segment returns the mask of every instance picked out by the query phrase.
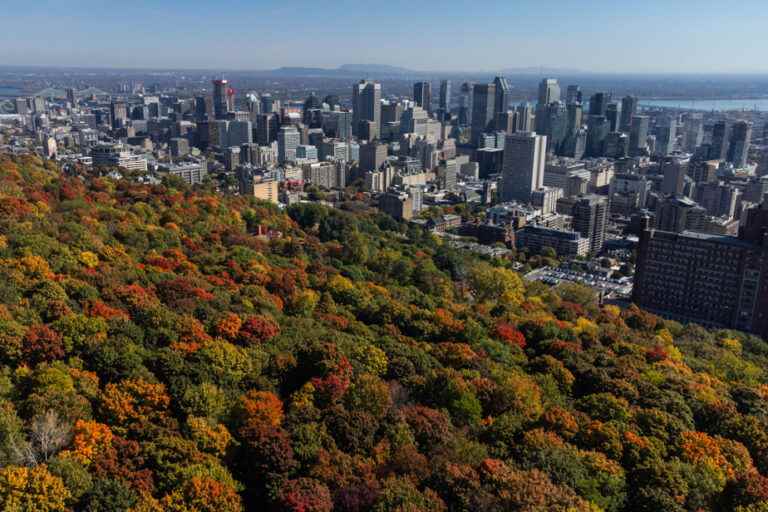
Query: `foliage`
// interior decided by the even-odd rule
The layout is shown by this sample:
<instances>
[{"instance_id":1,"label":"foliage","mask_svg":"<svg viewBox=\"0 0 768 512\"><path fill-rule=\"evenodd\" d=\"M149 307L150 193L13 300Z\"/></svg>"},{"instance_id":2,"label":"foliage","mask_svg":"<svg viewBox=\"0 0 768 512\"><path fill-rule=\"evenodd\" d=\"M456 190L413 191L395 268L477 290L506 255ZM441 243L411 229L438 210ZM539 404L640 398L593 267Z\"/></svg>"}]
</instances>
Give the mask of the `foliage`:
<instances>
[{"instance_id":1,"label":"foliage","mask_svg":"<svg viewBox=\"0 0 768 512\"><path fill-rule=\"evenodd\" d=\"M491 263L380 214L299 203L284 212L254 199L191 189L169 180L157 186L89 176L68 177L31 156L0 156L0 507L4 510L124 510L134 512L275 510L311 512L414 511L763 511L768 505L768 343L735 331L714 331L664 320L635 307L600 306L591 290L571 284L553 288L524 281L503 262ZM252 234L261 225L283 233L270 241Z\"/></svg>"}]
</instances>

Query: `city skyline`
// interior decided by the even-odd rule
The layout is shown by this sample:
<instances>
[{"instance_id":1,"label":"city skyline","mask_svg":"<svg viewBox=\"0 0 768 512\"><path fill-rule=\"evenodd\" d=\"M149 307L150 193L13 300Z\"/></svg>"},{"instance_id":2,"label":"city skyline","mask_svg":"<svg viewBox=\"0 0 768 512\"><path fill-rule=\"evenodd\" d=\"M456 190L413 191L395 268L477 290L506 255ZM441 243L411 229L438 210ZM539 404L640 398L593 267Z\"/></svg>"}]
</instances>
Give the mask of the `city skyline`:
<instances>
[{"instance_id":1,"label":"city skyline","mask_svg":"<svg viewBox=\"0 0 768 512\"><path fill-rule=\"evenodd\" d=\"M742 2L736 6L684 0L671 7L665 2L654 0L631 12L623 5L593 0L575 12L561 0L550 4L545 14L535 2L525 1L514 5L491 1L481 12L470 4L454 0L442 3L439 10L430 5L414 5L399 1L365 6L341 0L318 16L314 5L302 0L289 6L268 2L255 8L245 2L230 0L213 5L201 2L165 2L160 6L140 1L116 12L89 0L79 3L74 13L72 7L43 1L5 15L8 22L0 40L0 64L98 68L266 70L283 66L333 68L345 63L394 65L418 71L446 72L451 71L481 72L515 68L561 68L585 72L686 73L766 73L761 54L766 37L755 10L762 7L757 1ZM30 26L47 37L29 37Z\"/></svg>"}]
</instances>

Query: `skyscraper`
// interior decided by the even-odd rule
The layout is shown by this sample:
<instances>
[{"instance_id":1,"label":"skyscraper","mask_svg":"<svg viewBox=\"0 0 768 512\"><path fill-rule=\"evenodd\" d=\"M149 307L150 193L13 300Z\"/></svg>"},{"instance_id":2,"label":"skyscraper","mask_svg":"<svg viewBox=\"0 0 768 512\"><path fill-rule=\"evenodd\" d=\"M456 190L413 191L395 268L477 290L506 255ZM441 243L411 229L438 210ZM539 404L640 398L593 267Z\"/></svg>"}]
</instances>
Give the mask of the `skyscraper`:
<instances>
[{"instance_id":1,"label":"skyscraper","mask_svg":"<svg viewBox=\"0 0 768 512\"><path fill-rule=\"evenodd\" d=\"M713 127L709 154L708 157L711 160L721 160L725 159L728 153L729 141L730 127L724 119L715 123Z\"/></svg>"},{"instance_id":2,"label":"skyscraper","mask_svg":"<svg viewBox=\"0 0 768 512\"><path fill-rule=\"evenodd\" d=\"M128 112L126 103L122 101L113 101L110 105L110 113L111 123L113 128L117 128L122 127L125 122L128 118Z\"/></svg>"},{"instance_id":3,"label":"skyscraper","mask_svg":"<svg viewBox=\"0 0 768 512\"><path fill-rule=\"evenodd\" d=\"M430 82L423 81L414 83L413 88L413 95L416 105L422 108L428 112L431 112L432 95Z\"/></svg>"},{"instance_id":4,"label":"skyscraper","mask_svg":"<svg viewBox=\"0 0 768 512\"><path fill-rule=\"evenodd\" d=\"M607 109L608 104L611 99L611 94L604 92L599 92L592 95L590 99L589 106L589 115L594 116L605 116Z\"/></svg>"},{"instance_id":5,"label":"skyscraper","mask_svg":"<svg viewBox=\"0 0 768 512\"><path fill-rule=\"evenodd\" d=\"M215 120L226 119L229 110L227 96L229 90L228 81L224 79L212 80L213 86L213 103Z\"/></svg>"},{"instance_id":6,"label":"skyscraper","mask_svg":"<svg viewBox=\"0 0 768 512\"><path fill-rule=\"evenodd\" d=\"M589 115L587 122L587 140L586 155L590 157L598 157L603 156L605 140L609 132L609 123L604 115Z\"/></svg>"},{"instance_id":7,"label":"skyscraper","mask_svg":"<svg viewBox=\"0 0 768 512\"><path fill-rule=\"evenodd\" d=\"M567 107L562 103L557 101L545 105L541 104L537 107L536 124L536 132L547 136L547 151L562 155L562 147L568 133L568 121L569 119Z\"/></svg>"},{"instance_id":8,"label":"skyscraper","mask_svg":"<svg viewBox=\"0 0 768 512\"><path fill-rule=\"evenodd\" d=\"M568 103L567 106L568 116L567 135L571 136L577 132L582 126L583 110L581 104L577 102L572 103Z\"/></svg>"},{"instance_id":9,"label":"skyscraper","mask_svg":"<svg viewBox=\"0 0 768 512\"><path fill-rule=\"evenodd\" d=\"M594 255L599 253L603 246L605 241L605 234L607 225L609 206L607 197L591 194L578 198L573 207L573 230L580 233L584 237L590 239L590 253Z\"/></svg>"},{"instance_id":10,"label":"skyscraper","mask_svg":"<svg viewBox=\"0 0 768 512\"><path fill-rule=\"evenodd\" d=\"M516 131L521 132L526 132L533 131L534 127L534 119L535 121L533 110L530 104L526 103L522 103L516 107Z\"/></svg>"},{"instance_id":11,"label":"skyscraper","mask_svg":"<svg viewBox=\"0 0 768 512\"><path fill-rule=\"evenodd\" d=\"M582 93L581 89L579 85L569 85L567 88L566 98L566 102L568 105L577 103L580 104L582 103Z\"/></svg>"},{"instance_id":12,"label":"skyscraper","mask_svg":"<svg viewBox=\"0 0 768 512\"><path fill-rule=\"evenodd\" d=\"M624 132L630 132L632 123L632 118L637 114L638 102L638 98L635 96L626 96L622 98L621 107L620 130Z\"/></svg>"},{"instance_id":13,"label":"skyscraper","mask_svg":"<svg viewBox=\"0 0 768 512\"><path fill-rule=\"evenodd\" d=\"M387 145L374 142L360 145L360 157L359 166L362 171L374 171L379 169L385 161L387 157Z\"/></svg>"},{"instance_id":14,"label":"skyscraper","mask_svg":"<svg viewBox=\"0 0 768 512\"><path fill-rule=\"evenodd\" d=\"M751 141L752 127L752 123L745 121L738 121L732 126L730 138L730 143L727 154L727 161L733 164L735 168L742 168L746 166Z\"/></svg>"},{"instance_id":15,"label":"skyscraper","mask_svg":"<svg viewBox=\"0 0 768 512\"><path fill-rule=\"evenodd\" d=\"M511 92L511 86L506 78L498 76L494 80L495 91L494 110L494 119L496 114L507 111L509 104Z\"/></svg>"},{"instance_id":16,"label":"skyscraper","mask_svg":"<svg viewBox=\"0 0 768 512\"><path fill-rule=\"evenodd\" d=\"M260 102L261 100L261 112L265 114L275 112L275 103L273 98L270 93L266 93L261 95Z\"/></svg>"},{"instance_id":17,"label":"skyscraper","mask_svg":"<svg viewBox=\"0 0 768 512\"><path fill-rule=\"evenodd\" d=\"M501 196L502 201L510 201L515 200L523 202L530 201L531 193L535 190L543 187L543 182L546 159L546 148L547 140L546 136L538 135L534 132L522 132L506 136L503 160L503 172Z\"/></svg>"},{"instance_id":18,"label":"skyscraper","mask_svg":"<svg viewBox=\"0 0 768 512\"><path fill-rule=\"evenodd\" d=\"M707 213L705 209L689 198L682 196L670 196L656 206L656 228L663 231L673 232L694 231L700 231L704 228L705 217Z\"/></svg>"},{"instance_id":19,"label":"skyscraper","mask_svg":"<svg viewBox=\"0 0 768 512\"><path fill-rule=\"evenodd\" d=\"M370 141L379 137L380 131L381 103L381 84L374 81L362 80L353 87L353 133L359 137L366 132ZM366 126L362 125L366 122Z\"/></svg>"},{"instance_id":20,"label":"skyscraper","mask_svg":"<svg viewBox=\"0 0 768 512\"><path fill-rule=\"evenodd\" d=\"M661 172L663 179L661 186L661 191L666 194L673 195L677 195L683 193L684 182L684 178L687 174L689 162L687 159L672 157L662 159L661 165Z\"/></svg>"},{"instance_id":21,"label":"skyscraper","mask_svg":"<svg viewBox=\"0 0 768 512\"><path fill-rule=\"evenodd\" d=\"M473 92L474 84L465 81L461 86L459 100L459 104L458 121L460 126L470 126L471 122L473 107L472 103L473 97Z\"/></svg>"},{"instance_id":22,"label":"skyscraper","mask_svg":"<svg viewBox=\"0 0 768 512\"><path fill-rule=\"evenodd\" d=\"M547 78L540 81L538 92L538 103L541 105L547 105L553 102L560 101L561 91L557 79Z\"/></svg>"},{"instance_id":23,"label":"skyscraper","mask_svg":"<svg viewBox=\"0 0 768 512\"><path fill-rule=\"evenodd\" d=\"M495 124L495 117L496 109L495 105L496 95L496 88L495 84L475 84L473 88L472 103L471 133L473 142L476 146L484 132L492 130Z\"/></svg>"},{"instance_id":24,"label":"skyscraper","mask_svg":"<svg viewBox=\"0 0 768 512\"><path fill-rule=\"evenodd\" d=\"M619 130L621 121L620 116L621 115L619 105L617 102L610 102L606 109L606 118L609 124L609 131L614 132Z\"/></svg>"},{"instance_id":25,"label":"skyscraper","mask_svg":"<svg viewBox=\"0 0 768 512\"><path fill-rule=\"evenodd\" d=\"M632 117L630 133L630 155L634 156L638 156L645 152L647 146L647 142L649 123L649 117L647 116L641 115Z\"/></svg>"},{"instance_id":26,"label":"skyscraper","mask_svg":"<svg viewBox=\"0 0 768 512\"><path fill-rule=\"evenodd\" d=\"M296 148L300 145L301 139L300 134L294 125L287 126L282 126L279 131L277 136L278 144L278 162L283 163L290 161L295 161L296 157Z\"/></svg>"},{"instance_id":27,"label":"skyscraper","mask_svg":"<svg viewBox=\"0 0 768 512\"><path fill-rule=\"evenodd\" d=\"M660 120L656 127L656 139L655 154L662 157L672 154L675 145L677 133L677 120L674 116L669 116Z\"/></svg>"},{"instance_id":28,"label":"skyscraper","mask_svg":"<svg viewBox=\"0 0 768 512\"><path fill-rule=\"evenodd\" d=\"M687 152L694 153L697 147L703 143L704 127L703 115L700 113L687 113L684 123L684 134L683 149Z\"/></svg>"},{"instance_id":29,"label":"skyscraper","mask_svg":"<svg viewBox=\"0 0 768 512\"><path fill-rule=\"evenodd\" d=\"M451 99L451 82L448 80L442 80L440 84L439 99L439 107L443 112L447 113L450 111Z\"/></svg>"}]
</instances>

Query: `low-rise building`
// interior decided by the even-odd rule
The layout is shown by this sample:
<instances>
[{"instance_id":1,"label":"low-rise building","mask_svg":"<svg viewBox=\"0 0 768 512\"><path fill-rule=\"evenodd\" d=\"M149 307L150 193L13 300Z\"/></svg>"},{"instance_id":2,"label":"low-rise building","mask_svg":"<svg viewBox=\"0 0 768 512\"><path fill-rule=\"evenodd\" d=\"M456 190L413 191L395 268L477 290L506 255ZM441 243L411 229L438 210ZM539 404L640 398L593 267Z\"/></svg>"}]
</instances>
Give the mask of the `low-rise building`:
<instances>
[{"instance_id":1,"label":"low-rise building","mask_svg":"<svg viewBox=\"0 0 768 512\"><path fill-rule=\"evenodd\" d=\"M578 232L561 230L534 225L527 225L515 233L515 237L516 247L520 250L525 248L532 252L539 253L543 248L548 247L554 249L558 255L568 257L588 256L590 249L590 239L583 237Z\"/></svg>"}]
</instances>

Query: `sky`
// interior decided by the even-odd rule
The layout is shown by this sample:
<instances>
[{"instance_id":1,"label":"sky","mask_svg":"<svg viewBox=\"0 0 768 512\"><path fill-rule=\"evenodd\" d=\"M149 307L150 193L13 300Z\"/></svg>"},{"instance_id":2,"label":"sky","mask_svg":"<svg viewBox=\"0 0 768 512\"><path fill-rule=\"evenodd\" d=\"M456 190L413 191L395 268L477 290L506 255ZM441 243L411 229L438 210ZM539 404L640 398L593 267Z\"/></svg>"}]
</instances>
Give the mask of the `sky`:
<instances>
[{"instance_id":1,"label":"sky","mask_svg":"<svg viewBox=\"0 0 768 512\"><path fill-rule=\"evenodd\" d=\"M564 68L598 72L729 73L768 72L768 3L764 0L715 1L707 0L486 0L482 1L356 0L213 0L129 0L34 0L27 2L0 0L0 65L20 65L231 70L260 70L285 66L334 67L343 64L387 64L425 71L488 71L526 67Z\"/></svg>"}]
</instances>

